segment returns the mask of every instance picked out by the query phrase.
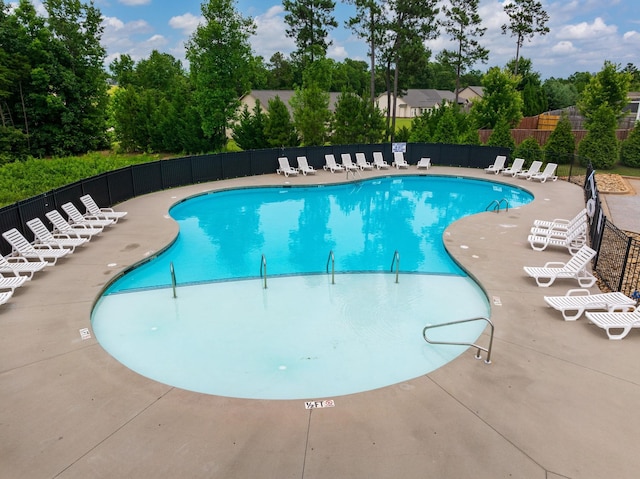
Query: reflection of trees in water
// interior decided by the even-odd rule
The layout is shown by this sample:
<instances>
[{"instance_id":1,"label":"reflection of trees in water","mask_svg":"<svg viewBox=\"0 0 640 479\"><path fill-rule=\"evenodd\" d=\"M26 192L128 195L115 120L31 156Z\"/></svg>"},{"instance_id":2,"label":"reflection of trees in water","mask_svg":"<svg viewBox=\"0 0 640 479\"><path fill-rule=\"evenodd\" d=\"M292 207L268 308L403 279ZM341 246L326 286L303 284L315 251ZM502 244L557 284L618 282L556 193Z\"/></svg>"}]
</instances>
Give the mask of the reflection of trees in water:
<instances>
[{"instance_id":1,"label":"reflection of trees in water","mask_svg":"<svg viewBox=\"0 0 640 479\"><path fill-rule=\"evenodd\" d=\"M198 213L200 230L209 240L209 245L200 255L202 262L209 264L217 277L241 276L258 274L260 262L260 251L264 244L264 238L260 228L260 220L259 209L265 202L269 202L270 193L268 189L263 195L252 194L220 196L220 201L210 201L206 203L206 209L201 209ZM193 247L202 247L194 244Z\"/></svg>"},{"instance_id":2,"label":"reflection of trees in water","mask_svg":"<svg viewBox=\"0 0 640 479\"><path fill-rule=\"evenodd\" d=\"M362 227L358 238L344 238L357 245L348 249L354 252L342 260L344 269L351 270L387 270L390 266L395 250L402 251L411 251L406 264L406 268L414 268L421 255L419 246L420 238L413 228L412 222L416 199L413 194L402 187L402 182L392 181L366 183L358 193L360 198L358 205ZM358 249L357 244L361 245Z\"/></svg>"},{"instance_id":3,"label":"reflection of trees in water","mask_svg":"<svg viewBox=\"0 0 640 479\"><path fill-rule=\"evenodd\" d=\"M324 270L329 253L336 245L328 226L331 209L329 194L324 194L329 189L323 188L304 196L304 205L298 217L298 228L289 232L290 243L289 250L289 262L295 266L295 271L310 272L320 272Z\"/></svg>"}]
</instances>

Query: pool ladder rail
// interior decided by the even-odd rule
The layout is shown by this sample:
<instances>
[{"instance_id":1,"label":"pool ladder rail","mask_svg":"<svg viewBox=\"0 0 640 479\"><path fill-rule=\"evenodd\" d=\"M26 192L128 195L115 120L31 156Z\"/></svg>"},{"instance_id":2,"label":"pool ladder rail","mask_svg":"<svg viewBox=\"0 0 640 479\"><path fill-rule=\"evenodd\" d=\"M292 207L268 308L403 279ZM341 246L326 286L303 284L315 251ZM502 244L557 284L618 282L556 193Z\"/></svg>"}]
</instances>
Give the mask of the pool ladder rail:
<instances>
[{"instance_id":1,"label":"pool ladder rail","mask_svg":"<svg viewBox=\"0 0 640 479\"><path fill-rule=\"evenodd\" d=\"M329 272L329 266L331 263L331 284L335 284L335 258L334 254L332 250L330 250L327 261L326 265L326 269L327 275Z\"/></svg>"},{"instance_id":2,"label":"pool ladder rail","mask_svg":"<svg viewBox=\"0 0 640 479\"><path fill-rule=\"evenodd\" d=\"M261 257L260 270L260 277L264 279L263 285L263 289L267 289L267 265L266 258L264 254L263 253Z\"/></svg>"},{"instance_id":3,"label":"pool ladder rail","mask_svg":"<svg viewBox=\"0 0 640 479\"><path fill-rule=\"evenodd\" d=\"M494 325L488 318L482 317L474 318L459 320L438 324L425 326L423 330L423 337L426 342L430 344L468 346L476 348L476 352L475 359L481 359L481 350L487 353L485 361L486 365L491 363L491 355L494 332ZM481 346L474 343L460 342L450 342L430 340L427 336L427 331L431 329L453 325L466 323L476 321L484 321L488 323L490 327L490 337L489 344L487 348Z\"/></svg>"},{"instance_id":4,"label":"pool ladder rail","mask_svg":"<svg viewBox=\"0 0 640 479\"><path fill-rule=\"evenodd\" d=\"M509 203L507 199L503 198L499 200L494 200L485 208L485 212L490 210L494 211L499 214L502 204L506 205L505 206L505 211L508 212L509 210Z\"/></svg>"},{"instance_id":5,"label":"pool ladder rail","mask_svg":"<svg viewBox=\"0 0 640 479\"><path fill-rule=\"evenodd\" d=\"M400 256L398 250L395 250L390 268L390 271L393 272L394 270L394 264L395 266L395 283L399 283L399 276Z\"/></svg>"}]
</instances>

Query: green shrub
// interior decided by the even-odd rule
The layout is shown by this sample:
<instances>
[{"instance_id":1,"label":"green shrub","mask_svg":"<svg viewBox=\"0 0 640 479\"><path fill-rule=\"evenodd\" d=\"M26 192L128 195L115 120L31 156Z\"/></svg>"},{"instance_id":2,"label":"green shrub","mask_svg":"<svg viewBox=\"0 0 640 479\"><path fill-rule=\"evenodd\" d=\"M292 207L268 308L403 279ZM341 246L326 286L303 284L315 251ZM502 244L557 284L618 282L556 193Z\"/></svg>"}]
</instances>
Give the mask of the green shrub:
<instances>
[{"instance_id":1,"label":"green shrub","mask_svg":"<svg viewBox=\"0 0 640 479\"><path fill-rule=\"evenodd\" d=\"M595 169L611 169L618 160L619 148L618 141L615 134L616 123L615 113L606 104L599 107L593 115L589 125L588 133L578 146L578 152L584 167L589 160Z\"/></svg>"},{"instance_id":2,"label":"green shrub","mask_svg":"<svg viewBox=\"0 0 640 479\"><path fill-rule=\"evenodd\" d=\"M487 142L488 146L497 146L509 148L513 150L515 147L515 143L511 135L510 126L508 122L504 116L501 116L498 120Z\"/></svg>"},{"instance_id":3,"label":"green shrub","mask_svg":"<svg viewBox=\"0 0 640 479\"><path fill-rule=\"evenodd\" d=\"M631 130L627 139L622 142L620 149L620 160L623 165L631 167L640 168L640 125L636 124L635 128Z\"/></svg>"},{"instance_id":4,"label":"green shrub","mask_svg":"<svg viewBox=\"0 0 640 479\"><path fill-rule=\"evenodd\" d=\"M543 151L541 147L535 138L531 137L528 137L520 143L515 149L512 154L513 158L523 158L525 161L525 166L529 167L533 161L538 160L542 160L543 156Z\"/></svg>"},{"instance_id":5,"label":"green shrub","mask_svg":"<svg viewBox=\"0 0 640 479\"><path fill-rule=\"evenodd\" d=\"M563 113L556 127L551 134L544 148L546 161L561 164L568 164L572 162L575 151L575 138L572 132L572 127L567 116Z\"/></svg>"}]
</instances>

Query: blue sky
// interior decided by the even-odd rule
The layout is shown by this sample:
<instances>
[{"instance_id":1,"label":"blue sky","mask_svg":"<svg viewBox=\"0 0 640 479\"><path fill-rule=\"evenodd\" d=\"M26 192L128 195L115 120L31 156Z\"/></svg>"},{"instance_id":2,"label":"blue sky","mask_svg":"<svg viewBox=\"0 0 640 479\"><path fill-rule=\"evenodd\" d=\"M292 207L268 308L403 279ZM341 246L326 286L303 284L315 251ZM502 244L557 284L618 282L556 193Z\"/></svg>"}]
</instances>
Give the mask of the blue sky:
<instances>
[{"instance_id":1,"label":"blue sky","mask_svg":"<svg viewBox=\"0 0 640 479\"><path fill-rule=\"evenodd\" d=\"M550 77L565 78L577 71L598 72L606 59L622 65L633 63L640 69L640 2L636 0L586 0L552 1L542 0L543 7L550 17L548 24L551 33L525 42L520 55L533 60L533 70L540 72L543 79ZM201 0L94 0L94 4L103 13L105 29L102 42L108 53L108 63L121 54L128 54L136 61L148 57L153 49L169 53L184 62L185 53L184 44L196 27L200 18ZM254 53L262 56L268 61L272 54L279 51L288 55L295 47L293 40L286 37L282 3L271 0L236 0L235 7L243 16L253 18L257 25L257 34L251 40ZM483 72L490 66L502 66L515 57L515 38L501 34L500 26L506 22L502 1L480 0L479 13L487 30L481 44L490 50L489 63L475 66ZM342 26L329 32L333 43L328 53L330 57L340 61L346 58L367 60L365 44ZM353 7L343 2L336 2L335 16L341 26L354 12ZM443 34L439 39L428 44L434 54L444 48L452 48Z\"/></svg>"}]
</instances>

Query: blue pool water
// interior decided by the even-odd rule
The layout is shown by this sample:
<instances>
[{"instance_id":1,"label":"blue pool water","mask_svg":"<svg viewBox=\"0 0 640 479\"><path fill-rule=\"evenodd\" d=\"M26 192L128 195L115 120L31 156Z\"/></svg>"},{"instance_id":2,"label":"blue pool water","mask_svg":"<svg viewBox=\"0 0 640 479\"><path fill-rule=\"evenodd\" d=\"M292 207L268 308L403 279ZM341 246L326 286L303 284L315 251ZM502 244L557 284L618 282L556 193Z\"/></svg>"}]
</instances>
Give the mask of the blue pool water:
<instances>
[{"instance_id":1,"label":"blue pool water","mask_svg":"<svg viewBox=\"0 0 640 479\"><path fill-rule=\"evenodd\" d=\"M268 187L217 192L192 198L173 207L169 213L179 224L180 232L176 242L162 255L130 272L108 289L107 294L128 290L171 285L170 262L174 265L177 279L180 284L255 277L259 275L262 256L266 258L269 275L321 273L325 271L330 251L334 255L336 272L388 271L396 251L400 254L402 271L437 274L464 274L445 252L441 234L448 225L465 216L483 211L492 201L507 198L511 209L528 203L533 197L521 189L486 181L446 177L407 176L364 181L353 184L315 187Z\"/></svg>"},{"instance_id":2,"label":"blue pool water","mask_svg":"<svg viewBox=\"0 0 640 479\"><path fill-rule=\"evenodd\" d=\"M132 270L111 285L95 307L92 318L93 331L102 346L119 361L146 377L189 390L233 397L272 399L320 398L353 393L390 385L425 374L460 355L466 348L428 345L421 337L424 325L489 315L489 306L482 290L449 258L442 243L443 230L452 222L467 215L482 212L491 201L507 198L512 209L527 203L533 198L524 190L491 182L448 177L406 176L319 187L271 187L224 191L199 196L177 204L170 212L181 228L177 239L164 253ZM485 327L479 322L460 327L434 329L434 338L474 342ZM400 259L399 282L389 270L396 250ZM330 251L335 256L335 280L325 272ZM263 254L268 264L268 288L259 276ZM169 263L174 265L178 286L173 298Z\"/></svg>"}]
</instances>

